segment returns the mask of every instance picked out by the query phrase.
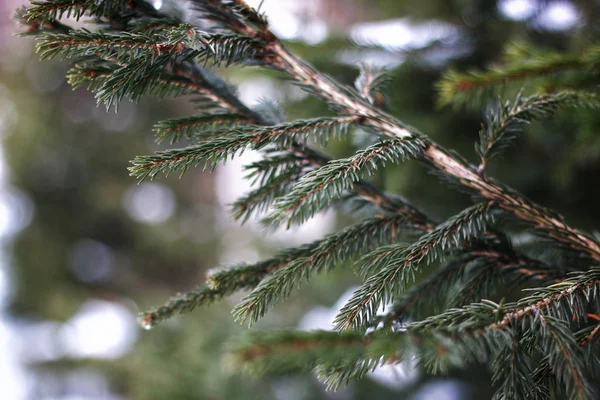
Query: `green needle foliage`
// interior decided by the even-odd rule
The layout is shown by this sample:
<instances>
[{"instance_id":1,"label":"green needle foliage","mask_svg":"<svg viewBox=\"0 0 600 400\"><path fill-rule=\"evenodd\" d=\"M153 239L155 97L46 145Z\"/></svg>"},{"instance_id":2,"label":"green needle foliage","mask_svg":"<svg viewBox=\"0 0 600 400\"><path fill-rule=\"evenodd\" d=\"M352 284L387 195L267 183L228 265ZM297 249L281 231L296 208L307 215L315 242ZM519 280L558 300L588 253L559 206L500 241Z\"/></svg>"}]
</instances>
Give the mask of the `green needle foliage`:
<instances>
[{"instance_id":1,"label":"green needle foliage","mask_svg":"<svg viewBox=\"0 0 600 400\"><path fill-rule=\"evenodd\" d=\"M353 224L312 243L285 250L259 263L221 267L199 288L176 296L163 305L140 315L141 324L148 329L169 318L243 290L250 290L233 311L236 318L253 324L302 283L336 267L353 268L364 282L336 317L336 331L297 331L253 332L231 348L231 359L256 374L276 374L317 369L319 377L333 389L382 365L416 359L421 367L434 374L471 364L487 365L498 399L527 398L591 399L597 374L600 300L600 243L592 236L573 227L559 214L533 202L488 175L488 161L508 147L530 122L547 118L567 108L598 108L597 71L600 60L597 45L572 55L519 46L509 48L500 67L480 72L449 72L439 85L441 104L468 104L487 112L476 147L477 166L385 111L388 74L362 65L353 88L335 81L293 54L270 30L266 17L240 0L192 0L189 4L192 19L163 14L144 1L47 0L17 11L17 20L39 37L37 50L42 59L59 58L73 61L68 76L73 88L88 87L107 108L148 96L184 96L197 106L199 112L155 124L157 142L180 143L181 147L134 158L130 172L136 179L150 179L202 165L213 169L247 149L259 150L265 158L246 166L247 177L256 187L232 205L233 217L242 222L266 213L265 225L301 224L326 208L348 209L350 203L363 211ZM266 102L252 110L242 102L233 86L211 71L211 67L252 66L273 69L328 105L336 115L288 122L280 108ZM473 196L473 204L445 220L435 221L399 195L385 193L372 179L378 170L415 159L423 166ZM332 159L322 154L330 138L344 140L358 132L372 136L371 145L356 150L353 155ZM533 243L578 261L568 266L539 258L512 236L524 229L534 230ZM516 93L493 102L487 96L508 85L520 85ZM68 18L92 18L96 29L71 28ZM548 89L549 79L569 74L562 84ZM427 267L429 276L420 276Z\"/></svg>"}]
</instances>

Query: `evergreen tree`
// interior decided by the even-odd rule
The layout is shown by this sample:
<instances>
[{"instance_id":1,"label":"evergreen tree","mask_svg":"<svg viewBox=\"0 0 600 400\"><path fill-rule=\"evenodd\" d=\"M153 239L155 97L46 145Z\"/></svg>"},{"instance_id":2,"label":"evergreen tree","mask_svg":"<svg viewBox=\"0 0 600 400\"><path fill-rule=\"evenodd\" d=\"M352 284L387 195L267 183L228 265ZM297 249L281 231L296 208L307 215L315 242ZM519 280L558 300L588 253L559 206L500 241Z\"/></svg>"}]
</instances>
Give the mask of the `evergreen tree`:
<instances>
[{"instance_id":1,"label":"evergreen tree","mask_svg":"<svg viewBox=\"0 0 600 400\"><path fill-rule=\"evenodd\" d=\"M141 324L148 329L173 316L216 301L239 291L250 290L233 312L239 322L255 323L303 282L339 265L351 265L364 282L336 317L334 331L254 331L232 347L231 358L255 373L265 374L314 369L332 389L387 363L396 363L414 357L431 372L439 375L451 368L482 363L491 369L497 398L591 398L598 359L600 267L600 243L596 237L574 227L558 213L535 203L490 175L489 162L508 147L529 123L574 109L598 108L597 75L600 53L594 44L574 55L519 44L508 47L502 65L485 71L448 72L439 84L440 104L486 111L475 149L478 160L475 164L385 111L386 73L363 65L353 87L341 83L298 58L270 30L266 16L239 0L194 0L189 3L191 16L164 14L141 0L48 0L20 10L17 16L31 34L39 35L38 52L43 59L66 58L75 60L67 76L73 87L88 87L109 110L125 100L137 101L143 97L189 96L199 106L197 115L157 122L157 141L190 144L135 158L129 171L137 180L152 179L172 173L181 174L196 166L212 169L248 148L263 152L265 158L248 166L248 176L258 187L232 205L232 215L241 222L261 215L266 226L301 224L329 207L350 207L366 216L351 226L301 247L288 249L262 262L218 270L198 289L175 296L164 305L140 315ZM332 116L288 121L276 103L249 109L239 98L233 86L208 68L247 65L275 70L329 106ZM381 190L373 177L386 165L415 160L456 189L471 195L472 205L444 220L433 218L401 196ZM330 158L322 151L330 140L365 134L370 138L365 146L346 158ZM71 28L67 18L93 17L98 29ZM424 280L411 284L428 266L436 267ZM529 242L514 239L524 230L534 234Z\"/></svg>"}]
</instances>

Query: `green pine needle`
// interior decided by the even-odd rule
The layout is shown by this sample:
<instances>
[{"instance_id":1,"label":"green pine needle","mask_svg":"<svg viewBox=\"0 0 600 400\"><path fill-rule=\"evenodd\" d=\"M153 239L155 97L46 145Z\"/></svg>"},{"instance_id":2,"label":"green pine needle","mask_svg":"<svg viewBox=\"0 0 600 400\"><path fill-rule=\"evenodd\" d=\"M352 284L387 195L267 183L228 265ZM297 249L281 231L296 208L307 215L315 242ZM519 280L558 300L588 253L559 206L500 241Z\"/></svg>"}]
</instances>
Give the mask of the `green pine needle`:
<instances>
[{"instance_id":1,"label":"green pine needle","mask_svg":"<svg viewBox=\"0 0 600 400\"><path fill-rule=\"evenodd\" d=\"M426 145L418 136L404 138L392 139L380 142L358 152L352 157L332 161L320 168L303 176L290 192L276 201L274 212L269 219L276 220L287 220L289 225L293 222L303 222L312 217L316 213L330 204L335 198L340 196L364 176L370 176L387 163L397 163L409 159L418 158Z\"/></svg>"}]
</instances>

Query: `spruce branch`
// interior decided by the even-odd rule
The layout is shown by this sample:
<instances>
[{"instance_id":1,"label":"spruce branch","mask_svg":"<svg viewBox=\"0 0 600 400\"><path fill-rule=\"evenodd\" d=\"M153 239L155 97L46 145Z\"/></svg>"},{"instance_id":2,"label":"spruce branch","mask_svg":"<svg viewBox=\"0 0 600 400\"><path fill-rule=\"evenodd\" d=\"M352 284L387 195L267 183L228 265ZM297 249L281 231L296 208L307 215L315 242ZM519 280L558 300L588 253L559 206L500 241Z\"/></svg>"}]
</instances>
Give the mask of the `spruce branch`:
<instances>
[{"instance_id":1,"label":"spruce branch","mask_svg":"<svg viewBox=\"0 0 600 400\"><path fill-rule=\"evenodd\" d=\"M291 249L271 259L254 264L236 266L219 270L208 277L207 283L195 290L172 297L162 306L140 313L139 318L145 328L149 329L162 322L176 315L193 311L197 307L210 304L240 290L256 287L267 274L280 268L287 262L297 255L305 254L305 248Z\"/></svg>"},{"instance_id":2,"label":"spruce branch","mask_svg":"<svg viewBox=\"0 0 600 400\"><path fill-rule=\"evenodd\" d=\"M242 0L192 0L192 5L201 17L215 23L221 28L240 34L251 37L261 37L261 34L269 34L267 21L265 17Z\"/></svg>"},{"instance_id":3,"label":"spruce branch","mask_svg":"<svg viewBox=\"0 0 600 400\"><path fill-rule=\"evenodd\" d=\"M336 135L344 135L356 121L358 117L348 116L335 118L320 118L309 120L300 120L289 123L269 127L251 126L245 126L223 132L197 144L181 149L162 151L150 156L141 156L132 161L134 166L130 168L131 174L141 180L148 178L152 179L161 172L167 175L171 172L178 170L182 172L205 161L205 168L209 165L213 170L219 162L224 162L230 157L250 146L255 150L274 142L281 141L284 145L300 138L305 140L311 136L325 140L329 137Z\"/></svg>"},{"instance_id":4,"label":"spruce branch","mask_svg":"<svg viewBox=\"0 0 600 400\"><path fill-rule=\"evenodd\" d=\"M579 341L581 347L586 348L591 346L594 345L600 336L600 324L595 325L585 330L585 334L583 336ZM588 354L592 354L591 350Z\"/></svg>"},{"instance_id":5,"label":"spruce branch","mask_svg":"<svg viewBox=\"0 0 600 400\"><path fill-rule=\"evenodd\" d=\"M486 362L498 349L505 347L510 336L502 331L493 331L479 332L472 335L451 335L459 329L457 321L470 320L483 316L488 321L493 321L498 305L489 301L457 310L452 310L452 316L457 322L456 326L447 332L443 329L438 332L424 327L403 329L395 332L377 330L366 335L352 330L342 332L320 331L301 331L259 332L250 336L233 350L236 361L247 367L253 372L277 374L298 370L307 370L318 366L320 377L334 387L354 377L360 376L383 363L396 363L405 359L416 351L421 363L431 370L441 370L450 365L461 365L468 361Z\"/></svg>"},{"instance_id":6,"label":"spruce branch","mask_svg":"<svg viewBox=\"0 0 600 400\"><path fill-rule=\"evenodd\" d=\"M512 251L498 236L482 245L475 239L492 235L487 225L500 210L526 223L550 240L552 248L568 249L584 260L584 269L600 261L600 246L595 238L568 226L560 215L535 204L513 190L483 175L486 162L507 144L518 128L534 119L549 116L562 106L596 104L594 95L566 93L515 99L489 116L478 150L482 162L478 168L378 108L384 77L363 69L354 90L319 72L287 50L269 30L266 19L242 0L191 0L211 32L206 34L188 25L177 25L153 11L143 12L137 1L128 2L124 16L92 8L99 5L83 0L50 0L51 7L27 23L35 32L48 35L39 44L42 56L76 57L78 64L71 74L73 86L88 85L108 107L126 98L137 100L143 95L193 94L210 108L198 116L169 121L157 127L162 138L176 140L186 137L194 141L193 146L136 159L131 172L142 179L204 163L213 167L249 147L268 150L266 159L252 166L248 177L261 185L234 205L237 218L246 218L275 204L275 216L291 222L307 218L349 192L377 206L385 215L368 219L321 240L293 249L287 249L267 261L225 269L210 276L206 286L171 299L166 305L141 316L147 328L172 315L221 298L239 290L256 288L236 309L237 317L253 322L313 274L378 248L361 259L359 272L368 279L338 316L338 327L377 327L374 333L289 333L253 339L255 346L245 346L237 354L260 369L283 371L316 367L329 384L335 386L387 362L396 362L414 350L424 366L435 372L467 362L509 363L511 368L495 371L499 397L513 395L530 396L527 386L533 381L538 395L555 381L564 388L557 396L582 399L591 396L581 348L594 345L598 328L582 325L596 319L600 276L596 267L534 291L532 295L512 304L497 304L486 299L406 325L378 325L377 309L398 298L408 279L425 263L445 258L450 252L458 256L423 283L401 297L391 319L395 324L405 315L420 315L419 304L429 292L441 297L456 296L442 306L479 299L493 292L490 281L506 278L510 284L545 285L561 277L563 272ZM226 82L197 64L258 64L287 72L300 86L328 102L340 117L288 122L278 114L246 107ZM480 203L437 225L405 200L387 195L359 178L373 174L377 160L397 162L407 156L418 159L473 194ZM387 139L346 159L331 162L305 143L346 133L355 125ZM533 55L520 66L520 73L503 73L507 82L540 73L556 73L569 70L587 74L599 64L596 48L583 57ZM86 14L96 18L106 32L73 31L62 29L55 17ZM411 245L396 244L396 229L409 228L424 235ZM542 365L531 374L531 359L543 353ZM449 288L435 291L444 280ZM579 330L575 336L570 328L577 324ZM568 64L574 60L586 68Z\"/></svg>"},{"instance_id":7,"label":"spruce branch","mask_svg":"<svg viewBox=\"0 0 600 400\"><path fill-rule=\"evenodd\" d=\"M438 84L439 102L441 106L450 104L461 105L471 101L483 100L499 86L511 83L528 82L544 76L573 72L590 75L600 66L600 60L597 46L592 46L583 54L566 54L550 51L540 51L524 44L512 44L507 47L504 65L493 66L485 71L471 71L464 73L451 70L445 74Z\"/></svg>"},{"instance_id":8,"label":"spruce branch","mask_svg":"<svg viewBox=\"0 0 600 400\"><path fill-rule=\"evenodd\" d=\"M554 215L539 215L544 213L543 209L524 199L521 195L479 175L474 167L427 139L427 145L422 156L429 164L440 172L455 180L468 189L488 199L497 201L501 207L523 220L545 229L562 232L557 239L566 243L577 242L573 244L581 251L589 255L592 260L600 261L600 246L593 238L570 227ZM414 129L373 107L351 91L328 77L321 74L289 52L281 43L273 39L268 48L277 56L274 62L276 66L287 72L304 87L349 114L360 115L362 124L392 138L410 138L420 134Z\"/></svg>"},{"instance_id":9,"label":"spruce branch","mask_svg":"<svg viewBox=\"0 0 600 400\"><path fill-rule=\"evenodd\" d=\"M314 169L314 163L312 163L304 157L302 151L306 152L306 149L300 150L298 154L274 149L276 150L266 150L267 155L263 160L252 163L244 168L248 172L244 178L250 180L252 185L258 185L258 188L245 195L241 198L235 201L231 206L232 216L237 220L241 220L243 224L253 215L267 211L273 203L275 199L288 191L296 180L307 172Z\"/></svg>"},{"instance_id":10,"label":"spruce branch","mask_svg":"<svg viewBox=\"0 0 600 400\"><path fill-rule=\"evenodd\" d=\"M71 29L66 25L53 18L45 19L36 18L29 15L29 8L25 6L22 6L15 11L14 20L21 25L27 27L26 31L19 33L22 36L37 36L46 32L63 33L68 33Z\"/></svg>"},{"instance_id":11,"label":"spruce branch","mask_svg":"<svg viewBox=\"0 0 600 400\"><path fill-rule=\"evenodd\" d=\"M330 235L306 248L306 252L298 254L282 268L270 274L246 297L236 306L233 313L238 321L253 323L262 317L273 306L290 295L293 289L305 281L309 280L311 276L323 270L329 270L343 262L346 262L366 252L383 245L395 242L398 230L410 228L420 230L418 226L411 226L403 214L387 216L378 216L363 221L334 234Z\"/></svg>"},{"instance_id":12,"label":"spruce branch","mask_svg":"<svg viewBox=\"0 0 600 400\"><path fill-rule=\"evenodd\" d=\"M289 191L295 182L305 173L305 169L299 166L295 166L283 171L276 176L264 183L258 188L246 194L234 202L231 207L234 219L246 222L251 216L268 211L275 200Z\"/></svg>"},{"instance_id":13,"label":"spruce branch","mask_svg":"<svg viewBox=\"0 0 600 400\"><path fill-rule=\"evenodd\" d=\"M276 219L287 219L289 224L294 221L303 222L313 216L316 212L329 205L334 198L341 196L343 192L353 187L354 182L359 181L361 175L370 176L375 173L380 164L391 163L397 163L409 159L418 157L425 147L423 143L417 136L406 138L382 141L358 152L352 157L332 161L320 168L305 175L292 189L289 193L277 200L274 206L275 211L271 218Z\"/></svg>"},{"instance_id":14,"label":"spruce branch","mask_svg":"<svg viewBox=\"0 0 600 400\"><path fill-rule=\"evenodd\" d=\"M459 253L439 267L423 281L404 292L387 313L375 319L371 325L376 326L382 322L386 327L409 320L417 320L427 317L433 312L440 312L448 308L479 301L486 297L486 290L488 293L491 279L495 284L500 277L511 286L515 286L524 282L542 284L558 283L558 275L556 269L511 250L507 255L505 246L499 247L485 243L477 242L466 246Z\"/></svg>"},{"instance_id":15,"label":"spruce branch","mask_svg":"<svg viewBox=\"0 0 600 400\"><path fill-rule=\"evenodd\" d=\"M559 383L565 390L569 398L574 399L588 399L592 397L592 391L585 373L585 367L583 364L583 357L580 356L580 349L569 326L568 322L549 316L539 313L534 320L534 324L539 324L539 329L534 325L531 330L541 333L544 354L548 354L548 361Z\"/></svg>"},{"instance_id":16,"label":"spruce branch","mask_svg":"<svg viewBox=\"0 0 600 400\"><path fill-rule=\"evenodd\" d=\"M213 34L206 38L206 43L211 52L203 51L199 57L200 62L203 58L207 62L212 61L212 66L219 66L224 63L227 66L237 63L247 63L258 62L264 55L264 45L255 39L239 35L227 34Z\"/></svg>"},{"instance_id":17,"label":"spruce branch","mask_svg":"<svg viewBox=\"0 0 600 400\"><path fill-rule=\"evenodd\" d=\"M359 67L359 74L354 83L356 89L365 100L374 105L380 106L384 104L386 101L384 93L389 85L391 79L387 73L387 71L383 69L377 69L369 65L361 64Z\"/></svg>"},{"instance_id":18,"label":"spruce branch","mask_svg":"<svg viewBox=\"0 0 600 400\"><path fill-rule=\"evenodd\" d=\"M174 296L170 298L166 304L148 311L142 312L138 315L138 319L141 325L144 329L151 329L157 324L178 314L190 312L200 305L208 304L221 299L231 293L218 291L206 286L202 286L195 290Z\"/></svg>"},{"instance_id":19,"label":"spruce branch","mask_svg":"<svg viewBox=\"0 0 600 400\"><path fill-rule=\"evenodd\" d=\"M231 357L235 365L242 365L248 368L252 373L263 375L267 373L276 374L284 374L296 370L308 371L318 366L329 366L337 364L342 360L348 361L373 360L377 363L391 349L395 348L393 335L386 336L374 335L366 337L356 332L349 332L337 333L329 331L308 331L284 330L286 331L266 332L246 336L230 350Z\"/></svg>"},{"instance_id":20,"label":"spruce branch","mask_svg":"<svg viewBox=\"0 0 600 400\"><path fill-rule=\"evenodd\" d=\"M185 138L191 140L198 138L207 139L200 134L208 132L223 131L225 127L230 129L252 122L247 117L234 114L222 113L212 113L210 114L203 114L195 116L170 119L158 122L154 127L157 143L161 143L168 140L172 144L180 141Z\"/></svg>"},{"instance_id":21,"label":"spruce branch","mask_svg":"<svg viewBox=\"0 0 600 400\"><path fill-rule=\"evenodd\" d=\"M163 96L173 94L178 95L185 94L189 91L199 94L202 100L207 99L210 107L217 106L227 111L246 116L252 121L261 125L271 125L271 122L249 109L238 100L234 90L220 78L208 71L203 71L196 67L182 67L173 68L168 72L172 75L166 77L161 73L160 68L148 68L144 71L145 67L152 66L150 62L136 67L121 65L120 75L126 80L113 78L110 82L110 87L106 87L106 81L110 76L107 71L102 75L88 68L71 71L71 81L80 86L91 81L95 81L92 88L96 91L102 90L102 98L109 106L116 103L128 94L133 101L146 94ZM387 211L391 211L400 208L403 212L410 208L418 219L421 215L419 211L404 202L393 201L369 185L363 182L357 182L352 188L358 195ZM172 24L168 26L172 41L163 48L169 50L175 49L182 50L180 44L190 38L189 29L181 29L186 25L180 25L177 31ZM293 143L293 152L311 161L315 166L319 167L327 163L327 159L304 145ZM253 10L247 9L242 13L254 21L254 27L266 28L266 21ZM127 86L127 79L137 76L144 76L143 71L149 77L146 85L143 81L140 85ZM207 6L214 10L220 10L221 5L217 2L203 4L201 8Z\"/></svg>"},{"instance_id":22,"label":"spruce branch","mask_svg":"<svg viewBox=\"0 0 600 400\"><path fill-rule=\"evenodd\" d=\"M458 245L463 241L482 234L485 230L488 223L493 221L496 205L492 202L484 202L470 207L443 223L411 245L395 244L382 247L362 258L359 262L357 267L360 275L368 277L365 283L354 293L352 297L340 311L334 322L337 330L343 330L352 327L365 327L377 314L378 307L384 306L395 298L400 291L404 290L408 281L413 278L421 262L425 261L429 263L443 256L443 252L449 248Z\"/></svg>"},{"instance_id":23,"label":"spruce branch","mask_svg":"<svg viewBox=\"0 0 600 400\"><path fill-rule=\"evenodd\" d=\"M92 15L99 18L104 17L110 17L116 15L123 15L124 13L131 12L136 7L144 6L144 1L116 0L108 1L86 0L47 0L45 1L31 1L31 7L28 6L26 16L28 21L36 20L45 23L64 18L73 18L78 20L85 15ZM144 10L150 11L151 7L147 6Z\"/></svg>"},{"instance_id":24,"label":"spruce branch","mask_svg":"<svg viewBox=\"0 0 600 400\"><path fill-rule=\"evenodd\" d=\"M513 102L506 101L504 104L500 103L487 113L486 121L479 133L480 140L475 149L481 160L478 170L482 174L488 161L507 147L515 137L516 133L525 125L536 119L546 118L562 108L569 107L580 107L597 108L599 104L599 98L595 93L573 92L562 92L553 94L524 97L519 93Z\"/></svg>"},{"instance_id":25,"label":"spruce branch","mask_svg":"<svg viewBox=\"0 0 600 400\"><path fill-rule=\"evenodd\" d=\"M285 296L300 282L323 269L328 268L357 256L363 252L389 242L394 241L399 229L406 224L404 215L391 215L372 218L321 239L297 248L285 249L272 258L253 264L223 268L212 273L207 279L206 287L173 297L163 306L148 311L140 315L142 319L147 318L152 320L154 325L177 314L193 310L197 307L244 289L253 289L259 285L272 287L276 292L276 296ZM286 274L297 282L288 287L273 287L278 278L269 278L275 274ZM358 234L366 231L370 233L366 238ZM261 282L266 278L271 280L269 284ZM275 302L277 300L270 297L269 301Z\"/></svg>"},{"instance_id":26,"label":"spruce branch","mask_svg":"<svg viewBox=\"0 0 600 400\"><path fill-rule=\"evenodd\" d=\"M500 349L497 354L492 364L493 370L492 383L498 388L491 400L536 398L536 386L533 381L533 372L530 363L530 353L520 341L518 331L510 331L511 337L510 345Z\"/></svg>"},{"instance_id":27,"label":"spruce branch","mask_svg":"<svg viewBox=\"0 0 600 400\"><path fill-rule=\"evenodd\" d=\"M457 181L466 188L488 199L498 202L499 206L510 212L519 218L548 230L562 230L559 240L566 243L575 242L578 249L588 255L595 261L600 261L600 246L593 238L570 227L553 215L539 215L544 212L541 208L526 200L513 190L507 190L493 181L480 176L475 168L438 145L427 139L427 146L422 156L433 168ZM392 138L405 138L421 134L413 128L406 125L380 110L376 109L351 91L330 78L320 73L288 51L279 41L273 41L269 48L278 57L274 62L279 68L287 72L296 80L316 94L333 104L339 109L349 114L362 115L362 124ZM600 52L590 53L596 55Z\"/></svg>"},{"instance_id":28,"label":"spruce branch","mask_svg":"<svg viewBox=\"0 0 600 400\"><path fill-rule=\"evenodd\" d=\"M140 33L118 32L120 33L91 32L87 30L72 30L68 33L48 33L40 37L36 50L42 60L60 57L66 59L94 55L104 58L109 58L124 63L130 63L140 58L152 58L174 50L159 36L152 36Z\"/></svg>"}]
</instances>

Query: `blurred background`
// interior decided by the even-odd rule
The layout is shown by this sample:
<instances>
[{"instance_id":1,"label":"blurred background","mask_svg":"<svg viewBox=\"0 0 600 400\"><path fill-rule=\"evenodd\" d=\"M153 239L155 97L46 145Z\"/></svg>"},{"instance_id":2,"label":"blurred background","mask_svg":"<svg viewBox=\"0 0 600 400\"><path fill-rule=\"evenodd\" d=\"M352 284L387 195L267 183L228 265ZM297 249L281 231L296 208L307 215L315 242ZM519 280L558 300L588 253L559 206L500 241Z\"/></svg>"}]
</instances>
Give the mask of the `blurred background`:
<instances>
[{"instance_id":1,"label":"blurred background","mask_svg":"<svg viewBox=\"0 0 600 400\"><path fill-rule=\"evenodd\" d=\"M84 90L73 91L65 81L67 62L40 62L34 52L34 39L15 37L19 29L11 19L14 10L26 0L3 0L0 4L0 391L1 399L384 399L439 400L490 399L489 373L482 368L452 372L445 378L433 378L408 363L380 370L337 392L327 392L312 374L257 380L244 376L222 360L227 341L248 329L235 323L229 312L241 295L163 324L151 331L144 331L136 324L136 312L161 304L176 292L190 290L203 282L207 271L218 266L264 259L281 247L298 245L321 237L354 221L344 210L319 215L315 220L291 231L265 232L253 220L241 227L230 219L228 205L250 188L243 178L242 165L261 157L250 152L211 173L193 170L181 179L171 177L138 185L126 169L131 158L157 150L151 129L157 120L190 114L194 109L185 102L145 100L138 104L122 103L118 115L96 106L94 96ZM427 0L265 0L262 5L276 34L289 42L291 48L317 67L349 84L355 79L359 61L387 68L391 72L390 108L393 113L473 161L475 157L473 146L484 110L457 110L436 107L435 83L446 69L482 68L498 60L506 43L524 40L544 48L576 52L597 40L600 3L594 0ZM533 124L504 158L494 161L490 173L538 202L563 213L573 225L591 231L600 226L599 188L600 156L599 116L581 112L577 116ZM333 315L359 282L343 265L330 274L317 277L268 315L255 329L285 327L329 329ZM388 169L375 179L388 191L401 193L433 217L448 217L469 203L469 198L440 183L416 162ZM252 106L264 98L279 101L291 118L322 116L325 107L293 86L258 69L237 69L222 71L239 88L243 101ZM326 151L335 156L349 155L361 144L357 140L333 143ZM154 0L155 8L174 7L169 0Z\"/></svg>"}]
</instances>

